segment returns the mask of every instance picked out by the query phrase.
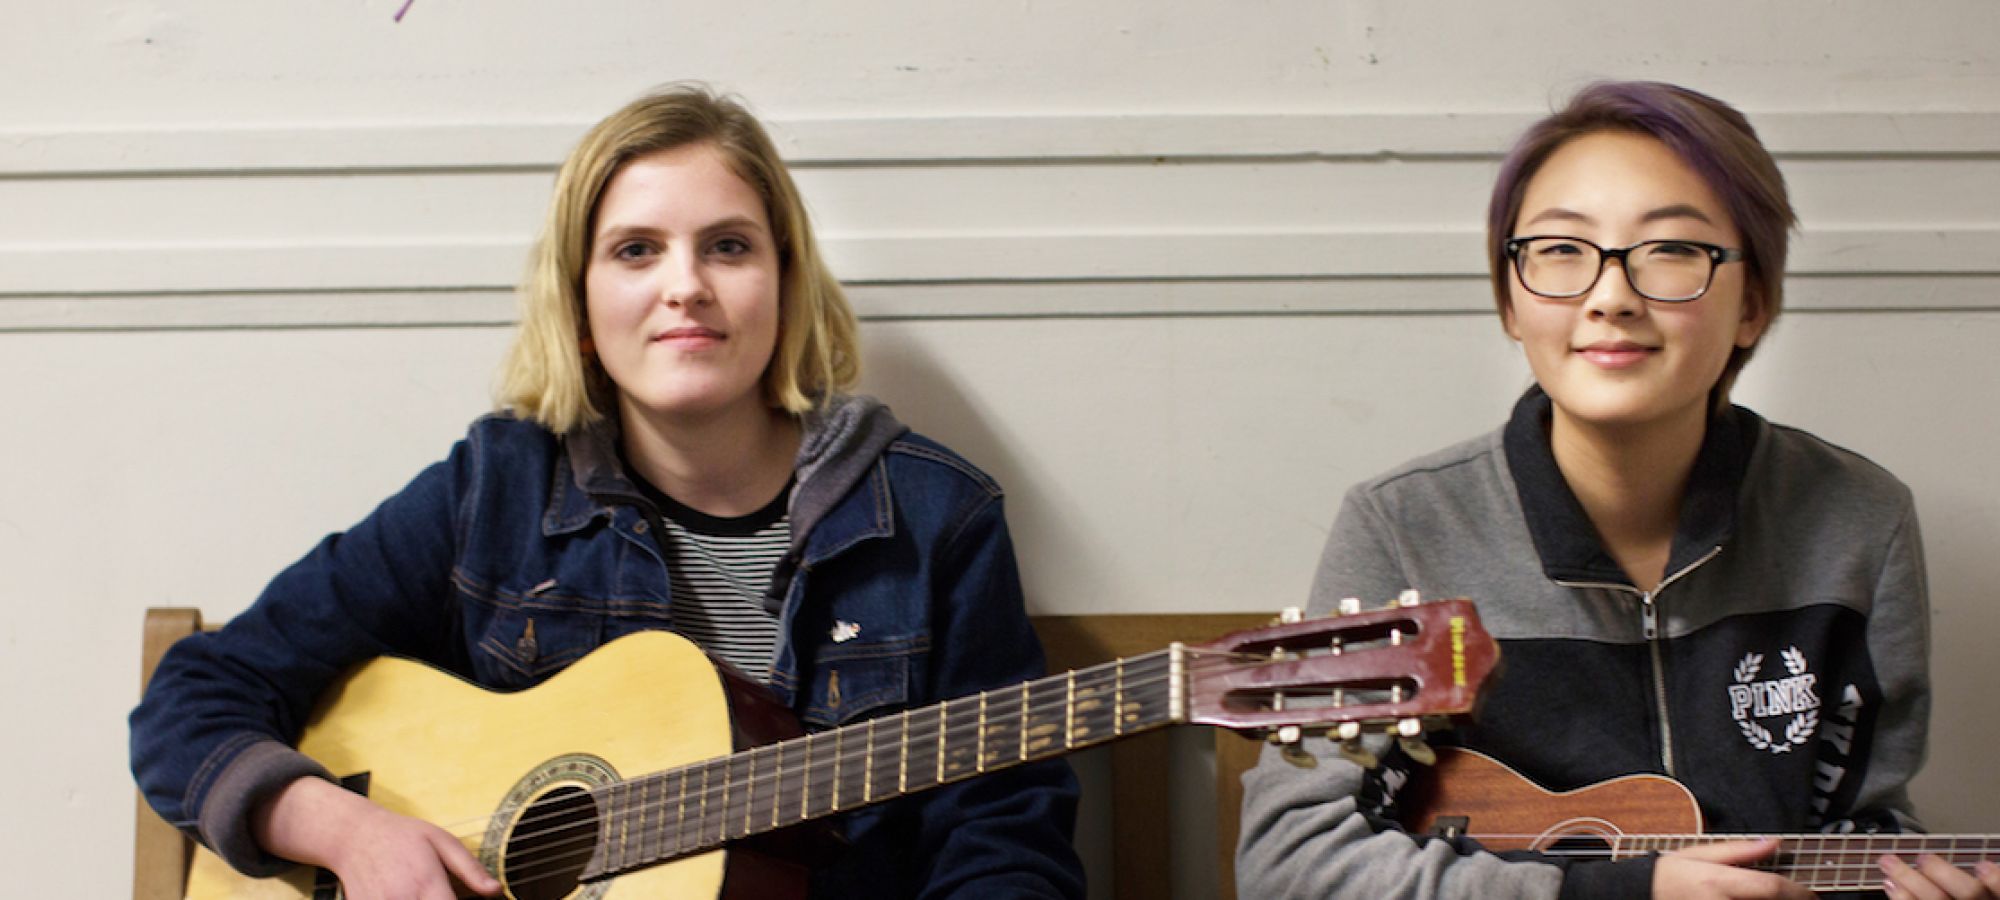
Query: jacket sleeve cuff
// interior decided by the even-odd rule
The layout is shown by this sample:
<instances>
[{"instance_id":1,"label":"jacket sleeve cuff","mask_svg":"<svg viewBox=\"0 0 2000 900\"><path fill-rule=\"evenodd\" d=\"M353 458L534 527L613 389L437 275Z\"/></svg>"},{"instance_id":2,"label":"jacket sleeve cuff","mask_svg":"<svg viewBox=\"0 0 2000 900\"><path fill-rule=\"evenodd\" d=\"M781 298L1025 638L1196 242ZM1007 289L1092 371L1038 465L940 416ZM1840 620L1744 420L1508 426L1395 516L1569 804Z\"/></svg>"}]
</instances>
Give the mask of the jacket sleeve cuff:
<instances>
[{"instance_id":1,"label":"jacket sleeve cuff","mask_svg":"<svg viewBox=\"0 0 2000 900\"><path fill-rule=\"evenodd\" d=\"M1591 900L1595 898L1642 898L1651 896L1655 856L1647 856L1642 858L1619 861L1590 861L1573 863L1565 867L1558 900Z\"/></svg>"},{"instance_id":2,"label":"jacket sleeve cuff","mask_svg":"<svg viewBox=\"0 0 2000 900\"><path fill-rule=\"evenodd\" d=\"M279 742L266 740L252 744L230 761L211 786L201 806L198 827L203 842L233 868L255 878L277 874L291 868L295 864L269 854L259 846L251 832L251 813L280 789L300 777L317 777L333 781L331 774L314 760Z\"/></svg>"}]
</instances>

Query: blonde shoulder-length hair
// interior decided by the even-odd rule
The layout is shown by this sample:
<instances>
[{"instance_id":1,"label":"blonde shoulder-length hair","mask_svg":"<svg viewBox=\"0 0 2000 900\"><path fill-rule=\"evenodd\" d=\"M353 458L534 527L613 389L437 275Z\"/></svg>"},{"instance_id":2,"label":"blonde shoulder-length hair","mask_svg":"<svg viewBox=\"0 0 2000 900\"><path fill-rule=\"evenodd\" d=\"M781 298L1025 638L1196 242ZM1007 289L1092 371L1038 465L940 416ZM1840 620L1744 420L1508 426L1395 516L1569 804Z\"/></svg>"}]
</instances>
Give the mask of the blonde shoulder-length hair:
<instances>
[{"instance_id":1,"label":"blonde shoulder-length hair","mask_svg":"<svg viewBox=\"0 0 2000 900\"><path fill-rule=\"evenodd\" d=\"M498 405L560 434L594 423L617 408L616 387L583 342L588 330L583 288L598 204L607 183L629 160L698 143L716 147L734 172L762 197L778 252L781 272L777 347L761 381L766 403L798 415L853 384L859 373L857 324L840 286L824 264L800 195L767 133L740 102L701 85L684 83L665 86L625 106L591 128L560 168L545 224L520 291L521 321L496 389Z\"/></svg>"}]
</instances>

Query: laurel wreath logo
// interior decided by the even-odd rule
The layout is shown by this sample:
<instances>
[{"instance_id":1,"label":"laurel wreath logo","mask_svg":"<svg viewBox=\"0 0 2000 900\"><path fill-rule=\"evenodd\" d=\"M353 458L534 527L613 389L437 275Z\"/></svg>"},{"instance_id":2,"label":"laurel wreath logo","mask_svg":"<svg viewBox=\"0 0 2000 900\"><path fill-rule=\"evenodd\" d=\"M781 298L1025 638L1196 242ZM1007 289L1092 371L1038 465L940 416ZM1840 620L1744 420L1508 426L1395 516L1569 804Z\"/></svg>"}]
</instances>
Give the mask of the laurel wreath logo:
<instances>
[{"instance_id":1,"label":"laurel wreath logo","mask_svg":"<svg viewBox=\"0 0 2000 900\"><path fill-rule=\"evenodd\" d=\"M1771 731L1752 719L1738 719L1738 726L1746 740L1753 748L1776 754L1788 753L1796 746L1802 746L1809 741L1818 724L1818 709L1801 711L1786 725L1783 739L1776 738ZM1751 652L1745 655L1735 668L1733 674L1737 684L1748 684L1755 681L1760 672L1764 658L1763 654ZM1782 652L1781 657L1787 670L1794 676L1802 675L1808 667L1802 652L1793 645Z\"/></svg>"}]
</instances>

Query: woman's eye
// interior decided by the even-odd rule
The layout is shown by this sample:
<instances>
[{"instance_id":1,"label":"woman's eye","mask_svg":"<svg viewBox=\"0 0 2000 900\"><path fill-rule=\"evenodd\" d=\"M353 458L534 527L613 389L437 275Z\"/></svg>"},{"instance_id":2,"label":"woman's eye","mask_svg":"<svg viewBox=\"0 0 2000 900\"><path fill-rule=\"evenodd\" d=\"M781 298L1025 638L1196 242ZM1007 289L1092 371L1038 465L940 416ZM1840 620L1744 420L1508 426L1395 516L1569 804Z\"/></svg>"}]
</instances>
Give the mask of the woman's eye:
<instances>
[{"instance_id":1,"label":"woman's eye","mask_svg":"<svg viewBox=\"0 0 2000 900\"><path fill-rule=\"evenodd\" d=\"M612 251L613 258L624 260L631 260L640 259L652 253L651 247L643 242L630 241L615 246Z\"/></svg>"},{"instance_id":2,"label":"woman's eye","mask_svg":"<svg viewBox=\"0 0 2000 900\"><path fill-rule=\"evenodd\" d=\"M1534 252L1539 256L1552 257L1580 256L1584 254L1584 247L1579 243L1567 241L1550 241L1546 242L1538 242Z\"/></svg>"},{"instance_id":3,"label":"woman's eye","mask_svg":"<svg viewBox=\"0 0 2000 900\"><path fill-rule=\"evenodd\" d=\"M740 256L749 253L751 248L747 241L734 237L725 237L714 242L711 246L711 252L730 257Z\"/></svg>"},{"instance_id":4,"label":"woman's eye","mask_svg":"<svg viewBox=\"0 0 2000 900\"><path fill-rule=\"evenodd\" d=\"M1649 255L1666 258L1685 258L1705 255L1705 251L1700 246L1690 243L1671 241L1665 241L1652 244L1647 251Z\"/></svg>"}]
</instances>

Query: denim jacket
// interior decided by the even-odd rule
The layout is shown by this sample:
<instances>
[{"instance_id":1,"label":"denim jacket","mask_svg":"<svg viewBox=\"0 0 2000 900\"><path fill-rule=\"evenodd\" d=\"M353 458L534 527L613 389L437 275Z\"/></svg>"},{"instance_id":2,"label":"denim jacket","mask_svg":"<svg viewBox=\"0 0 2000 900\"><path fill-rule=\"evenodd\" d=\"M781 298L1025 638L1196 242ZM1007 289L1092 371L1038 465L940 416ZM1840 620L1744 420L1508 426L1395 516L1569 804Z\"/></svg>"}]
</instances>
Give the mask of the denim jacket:
<instances>
[{"instance_id":1,"label":"denim jacket","mask_svg":"<svg viewBox=\"0 0 2000 900\"><path fill-rule=\"evenodd\" d=\"M184 639L165 656L131 722L132 766L144 795L161 815L249 874L271 874L289 865L262 852L248 832L249 812L279 787L300 776L329 774L291 748L321 691L348 667L381 654L419 659L494 690L533 686L616 636L670 626L671 580L636 491L617 460L615 425L593 426L564 437L503 414L478 419L452 452L349 531L329 537L273 580L254 605L220 631ZM880 403L846 396L807 417L790 510L794 539L766 598L781 624L770 689L813 730L1040 677L1044 663L1027 618L997 483L946 448L906 430ZM1083 896L1083 875L1070 841L1078 788L1066 762L1028 765L848 813L839 822L849 844L814 880L815 896Z\"/></svg>"}]
</instances>

